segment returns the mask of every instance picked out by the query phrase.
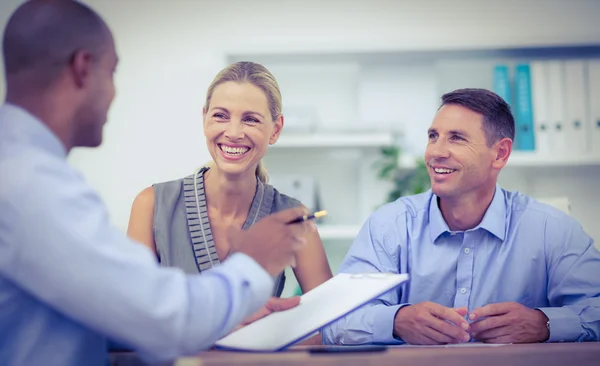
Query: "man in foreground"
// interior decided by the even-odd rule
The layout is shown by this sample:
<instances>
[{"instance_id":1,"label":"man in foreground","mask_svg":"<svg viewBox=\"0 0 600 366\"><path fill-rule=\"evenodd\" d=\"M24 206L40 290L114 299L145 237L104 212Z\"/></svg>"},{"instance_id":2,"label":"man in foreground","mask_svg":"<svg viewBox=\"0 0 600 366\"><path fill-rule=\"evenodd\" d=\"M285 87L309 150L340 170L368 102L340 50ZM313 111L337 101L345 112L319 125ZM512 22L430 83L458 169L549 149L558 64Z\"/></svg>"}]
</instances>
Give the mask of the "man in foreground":
<instances>
[{"instance_id":1,"label":"man in foreground","mask_svg":"<svg viewBox=\"0 0 600 366\"><path fill-rule=\"evenodd\" d=\"M286 210L265 218L245 232L233 232L229 239L234 253L219 267L196 276L187 276L179 269L159 268L153 255L143 246L127 239L125 235L110 225L106 209L98 196L66 162L67 153L75 146L95 147L100 144L108 110L114 96L113 76L118 61L110 30L97 14L81 3L69 0L32 0L21 5L10 18L3 35L3 49L7 87L6 103L0 108L0 345L0 365L105 365L107 361L107 338L132 348L148 361L162 361L196 353L209 347L222 336L260 309L269 299L274 284L272 278L293 261L295 251L303 245L303 235L314 228L310 222L288 225L288 221L307 213L302 208ZM298 298L266 306L257 316L296 305Z\"/></svg>"},{"instance_id":2,"label":"man in foreground","mask_svg":"<svg viewBox=\"0 0 600 366\"><path fill-rule=\"evenodd\" d=\"M325 343L348 344L371 343L400 344L441 344L466 342L470 340L494 343L525 343L555 341L598 341L600 335L600 253L578 222L570 216L520 193L505 191L497 185L498 176L511 154L515 131L514 119L506 102L490 91L479 89L462 89L446 94L429 130L425 156L432 187L427 193L402 198L381 208L367 220L340 267L340 273L379 272L409 273L411 281L402 288L384 295L325 329L323 336Z\"/></svg>"}]
</instances>

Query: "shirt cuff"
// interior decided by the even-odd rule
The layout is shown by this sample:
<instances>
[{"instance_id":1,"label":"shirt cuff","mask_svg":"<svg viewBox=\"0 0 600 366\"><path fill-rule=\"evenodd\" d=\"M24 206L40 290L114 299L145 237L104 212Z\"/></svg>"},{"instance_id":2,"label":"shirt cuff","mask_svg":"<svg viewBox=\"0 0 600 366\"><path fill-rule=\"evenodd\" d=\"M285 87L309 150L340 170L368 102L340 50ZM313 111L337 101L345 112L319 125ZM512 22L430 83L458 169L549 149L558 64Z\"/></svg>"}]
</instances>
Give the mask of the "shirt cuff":
<instances>
[{"instance_id":1,"label":"shirt cuff","mask_svg":"<svg viewBox=\"0 0 600 366\"><path fill-rule=\"evenodd\" d=\"M581 337L582 329L579 317L571 309L563 307L549 307L547 308L536 308L545 314L549 320L550 331L550 335L547 342L571 342L576 341Z\"/></svg>"},{"instance_id":2,"label":"shirt cuff","mask_svg":"<svg viewBox=\"0 0 600 366\"><path fill-rule=\"evenodd\" d=\"M388 306L379 306L374 308L373 311L376 311L373 318L373 343L386 344L394 345L395 344L402 344L406 342L394 337L394 322L396 314L401 308L411 304L398 304L400 305Z\"/></svg>"},{"instance_id":3,"label":"shirt cuff","mask_svg":"<svg viewBox=\"0 0 600 366\"><path fill-rule=\"evenodd\" d=\"M258 308L263 305L270 297L273 291L274 281L270 274L251 257L243 253L236 252L230 255L223 263L220 267L216 267L215 270L219 270L226 276L229 274L235 274L235 276L244 280L244 285L248 286L256 301L260 303L253 306Z\"/></svg>"}]
</instances>

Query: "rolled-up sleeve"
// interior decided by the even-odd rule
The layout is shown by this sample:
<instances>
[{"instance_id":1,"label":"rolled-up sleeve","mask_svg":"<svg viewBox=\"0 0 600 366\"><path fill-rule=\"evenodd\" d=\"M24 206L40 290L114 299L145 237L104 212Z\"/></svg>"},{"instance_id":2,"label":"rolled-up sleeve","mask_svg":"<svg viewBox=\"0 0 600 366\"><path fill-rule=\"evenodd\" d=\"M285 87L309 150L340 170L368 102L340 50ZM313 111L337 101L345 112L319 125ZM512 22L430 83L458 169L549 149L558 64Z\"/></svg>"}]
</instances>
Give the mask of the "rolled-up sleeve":
<instances>
[{"instance_id":1,"label":"rolled-up sleeve","mask_svg":"<svg viewBox=\"0 0 600 366\"><path fill-rule=\"evenodd\" d=\"M25 176L20 179L11 179L10 187L4 184L0 189L0 268L0 274L54 310L107 337L135 349L148 361L170 360L178 356L193 354L210 347L218 339L263 305L269 299L273 285L272 277L251 258L242 254L234 254L221 265L199 275L187 276L177 268L159 268L151 252L143 245L130 241L125 235L110 224L106 209L97 195L77 174L59 164L20 170L39 172L34 176Z\"/></svg>"}]
</instances>

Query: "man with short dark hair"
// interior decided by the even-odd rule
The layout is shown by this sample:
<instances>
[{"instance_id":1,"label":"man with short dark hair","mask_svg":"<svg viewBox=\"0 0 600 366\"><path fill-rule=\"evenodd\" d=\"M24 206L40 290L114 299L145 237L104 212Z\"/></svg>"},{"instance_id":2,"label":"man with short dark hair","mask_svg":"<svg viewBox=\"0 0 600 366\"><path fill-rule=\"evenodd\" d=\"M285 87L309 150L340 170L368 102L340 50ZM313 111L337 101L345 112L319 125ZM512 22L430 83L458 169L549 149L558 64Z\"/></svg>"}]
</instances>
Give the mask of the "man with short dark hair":
<instances>
[{"instance_id":1,"label":"man with short dark hair","mask_svg":"<svg viewBox=\"0 0 600 366\"><path fill-rule=\"evenodd\" d=\"M312 223L288 224L293 218L309 213L303 208L289 209L266 217L244 232L233 230L229 239L233 253L220 265L199 275L185 275L180 269L159 267L154 256L145 246L133 242L109 223L107 210L97 195L66 162L67 153L76 146L96 147L100 144L109 106L114 96L113 76L118 61L111 33L100 17L85 5L73 0L31 0L21 5L10 17L3 36L3 48L7 86L6 103L0 107L0 365L49 365L71 366L108 364L107 338L136 351L146 360L165 361L204 350L240 323L297 305L299 298L273 299L260 312L256 313L269 299L274 284L273 277L294 261L295 252L302 247L306 230L315 230Z\"/></svg>"},{"instance_id":2,"label":"man with short dark hair","mask_svg":"<svg viewBox=\"0 0 600 366\"><path fill-rule=\"evenodd\" d=\"M505 191L497 185L498 176L511 154L515 131L514 120L507 103L494 93L481 89L460 89L444 95L439 109L428 132L429 141L424 155L433 188L426 193L401 198L379 209L365 223L340 268L341 273L378 272L409 273L411 280L403 288L389 292L325 329L323 333L324 342L338 344L381 343L390 344L441 344L467 342L471 340L494 343L524 343L554 341L600 341L600 253L578 222L570 216L520 193Z\"/></svg>"}]
</instances>

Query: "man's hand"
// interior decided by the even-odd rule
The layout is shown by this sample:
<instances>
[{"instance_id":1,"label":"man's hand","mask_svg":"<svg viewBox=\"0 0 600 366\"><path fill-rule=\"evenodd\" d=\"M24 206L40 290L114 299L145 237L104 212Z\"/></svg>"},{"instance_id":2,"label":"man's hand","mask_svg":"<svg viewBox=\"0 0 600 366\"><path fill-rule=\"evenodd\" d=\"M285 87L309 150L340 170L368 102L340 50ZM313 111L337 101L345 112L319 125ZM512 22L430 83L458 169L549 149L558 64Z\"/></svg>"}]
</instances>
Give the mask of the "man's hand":
<instances>
[{"instance_id":1,"label":"man's hand","mask_svg":"<svg viewBox=\"0 0 600 366\"><path fill-rule=\"evenodd\" d=\"M424 302L417 304L403 307L397 313L394 320L394 334L407 343L412 344L442 344L468 342L471 338L467 332L469 328L469 324L464 318L467 313L466 307L455 309L450 308L431 302Z\"/></svg>"},{"instance_id":2,"label":"man's hand","mask_svg":"<svg viewBox=\"0 0 600 366\"><path fill-rule=\"evenodd\" d=\"M469 316L469 320L473 321L471 324L471 333L474 339L487 343L526 343L545 342L549 337L549 331L546 325L548 319L542 311L528 308L516 302L505 302L503 303L490 304L474 310Z\"/></svg>"},{"instance_id":3,"label":"man's hand","mask_svg":"<svg viewBox=\"0 0 600 366\"><path fill-rule=\"evenodd\" d=\"M274 312L282 311L290 309L295 307L300 304L300 299L299 295L294 297L286 298L281 298L273 297L269 300L265 306L258 311L247 318L237 327L233 331L237 330L268 315Z\"/></svg>"},{"instance_id":4,"label":"man's hand","mask_svg":"<svg viewBox=\"0 0 600 366\"><path fill-rule=\"evenodd\" d=\"M284 210L265 217L246 230L242 231L231 228L228 232L228 238L232 252L240 252L246 254L254 259L272 276L279 274L286 266L295 264L295 253L306 243L305 234L310 231L315 231L316 227L313 221L309 220L300 223L286 224L290 221L298 217L309 213L305 207L298 207Z\"/></svg>"}]
</instances>

